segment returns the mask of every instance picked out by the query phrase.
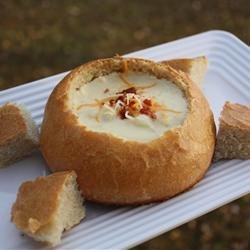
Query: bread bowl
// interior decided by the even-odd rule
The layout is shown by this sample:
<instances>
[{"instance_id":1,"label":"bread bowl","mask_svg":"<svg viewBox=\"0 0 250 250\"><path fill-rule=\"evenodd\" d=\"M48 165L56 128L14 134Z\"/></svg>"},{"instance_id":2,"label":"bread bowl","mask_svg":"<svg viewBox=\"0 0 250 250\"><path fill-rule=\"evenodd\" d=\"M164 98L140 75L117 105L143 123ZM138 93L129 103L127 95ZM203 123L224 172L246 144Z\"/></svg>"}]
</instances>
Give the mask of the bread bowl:
<instances>
[{"instance_id":1,"label":"bread bowl","mask_svg":"<svg viewBox=\"0 0 250 250\"><path fill-rule=\"evenodd\" d=\"M144 204L167 199L191 187L203 177L210 164L213 155L215 140L215 127L212 113L206 100L200 90L184 73L175 70L169 66L142 59L114 57L90 62L75 69L62 80L53 91L46 106L41 132L40 144L42 154L52 171L73 170L77 172L79 185L86 199L107 204ZM117 104L119 97L112 95L131 94L127 89L135 87L141 103L148 98L153 102L152 108L164 106L169 120L165 125L160 126L159 112L154 109L150 109L154 115L141 114L140 110L128 115L133 118L143 117L159 132L155 134L145 125L127 125L131 121L118 110L111 119L111 128L105 124L106 115L100 118L98 113L105 103L113 107L109 97ZM97 100L100 96L104 97L101 102ZM149 93L154 90L155 97ZM149 92L141 94L147 88ZM106 88L108 83L111 88ZM112 125L114 121L116 126Z\"/></svg>"}]
</instances>

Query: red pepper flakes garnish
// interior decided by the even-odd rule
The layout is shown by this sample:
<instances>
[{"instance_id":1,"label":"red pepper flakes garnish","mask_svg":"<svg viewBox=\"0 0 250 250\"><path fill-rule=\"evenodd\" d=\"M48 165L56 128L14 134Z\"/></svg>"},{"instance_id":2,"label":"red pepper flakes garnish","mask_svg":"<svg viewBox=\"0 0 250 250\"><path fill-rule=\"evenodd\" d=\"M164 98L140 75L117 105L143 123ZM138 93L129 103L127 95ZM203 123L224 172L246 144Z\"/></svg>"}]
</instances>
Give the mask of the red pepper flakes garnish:
<instances>
[{"instance_id":1,"label":"red pepper flakes garnish","mask_svg":"<svg viewBox=\"0 0 250 250\"><path fill-rule=\"evenodd\" d=\"M150 108L144 106L140 111L141 114L144 114L149 116L150 118L155 119L157 118L156 114L151 110L150 109Z\"/></svg>"},{"instance_id":2,"label":"red pepper flakes garnish","mask_svg":"<svg viewBox=\"0 0 250 250\"><path fill-rule=\"evenodd\" d=\"M140 108L137 104L137 103L136 99L132 98L130 99L128 104L126 104L127 102L127 94L137 94L137 89L134 87L130 87L119 92L116 94L122 94L122 95L116 98L109 101L110 106L113 107L119 101L123 102L126 105L122 107L121 107L117 114L119 115L121 119L126 119L126 117L125 115L127 111L129 115L135 117L139 115L140 114L144 114L148 116L153 119L155 119L157 118L155 113L152 109L153 104L152 103L151 99L147 98L142 101L142 106L144 107Z\"/></svg>"},{"instance_id":3,"label":"red pepper flakes garnish","mask_svg":"<svg viewBox=\"0 0 250 250\"><path fill-rule=\"evenodd\" d=\"M119 94L124 94L131 93L136 94L136 88L135 87L131 87L131 88L126 89L118 93Z\"/></svg>"},{"instance_id":4,"label":"red pepper flakes garnish","mask_svg":"<svg viewBox=\"0 0 250 250\"><path fill-rule=\"evenodd\" d=\"M110 102L109 103L112 108L115 104L117 102L113 99L112 99L108 101Z\"/></svg>"},{"instance_id":5,"label":"red pepper flakes garnish","mask_svg":"<svg viewBox=\"0 0 250 250\"><path fill-rule=\"evenodd\" d=\"M150 99L146 99L142 102L148 106L152 106L152 101Z\"/></svg>"},{"instance_id":6,"label":"red pepper flakes garnish","mask_svg":"<svg viewBox=\"0 0 250 250\"><path fill-rule=\"evenodd\" d=\"M105 103L108 102L108 103L111 107L116 109L117 115L122 119L126 119L130 117L126 117L126 113L130 116L135 117L141 114L147 115L149 117L154 120L157 119L156 111L163 111L177 113L181 113L181 112L166 108L164 105L161 105L156 102L152 101L149 97L143 100L142 99L138 94L137 96L137 89L134 87L130 87L126 89L125 89L120 92L116 93L118 96L107 97L101 100L95 99L95 103L78 105L80 106L76 109L78 110L84 107L99 107L99 111L96 117L97 122L99 122L99 116L100 110ZM116 105L118 101L122 101L122 105L118 105L118 107L115 107ZM109 91L107 88L104 92ZM146 86L147 88L153 86ZM128 95L128 94L132 94L133 95Z\"/></svg>"},{"instance_id":7,"label":"red pepper flakes garnish","mask_svg":"<svg viewBox=\"0 0 250 250\"><path fill-rule=\"evenodd\" d=\"M126 111L126 107L122 107L119 112L119 115L121 119L126 119L126 116L125 116L127 109Z\"/></svg>"},{"instance_id":8,"label":"red pepper flakes garnish","mask_svg":"<svg viewBox=\"0 0 250 250\"><path fill-rule=\"evenodd\" d=\"M154 120L158 119L157 118L157 115L152 111L150 111L149 117Z\"/></svg>"},{"instance_id":9,"label":"red pepper flakes garnish","mask_svg":"<svg viewBox=\"0 0 250 250\"><path fill-rule=\"evenodd\" d=\"M133 100L131 102L130 100L129 106L132 106L137 103Z\"/></svg>"},{"instance_id":10,"label":"red pepper flakes garnish","mask_svg":"<svg viewBox=\"0 0 250 250\"><path fill-rule=\"evenodd\" d=\"M119 101L119 100L123 102L124 102L126 96L124 94L123 96L119 96L116 100L115 102Z\"/></svg>"},{"instance_id":11,"label":"red pepper flakes garnish","mask_svg":"<svg viewBox=\"0 0 250 250\"><path fill-rule=\"evenodd\" d=\"M128 106L130 111L131 111L133 115L133 113L138 113L137 110L138 112L137 108L138 109L135 101L133 100L131 101L130 101Z\"/></svg>"},{"instance_id":12,"label":"red pepper flakes garnish","mask_svg":"<svg viewBox=\"0 0 250 250\"><path fill-rule=\"evenodd\" d=\"M124 104L121 107L119 104L119 107L117 111L117 115L122 119L127 119L126 114L126 113L130 116L135 117L139 115L139 114L143 114L148 116L152 119L156 119L157 117L155 111L155 104L153 104L151 99L147 98L143 100L141 100L141 103L138 103L138 97L140 100L140 96L135 97L137 96L130 95L130 96L127 94L132 94L137 95L137 90L134 86L129 88L125 89L120 92L117 93L118 97L113 97L110 99L105 98L101 100L94 99L96 103L90 104L83 104L78 107L78 109L82 108L83 107L94 107L99 106L99 109L104 105L107 100L108 104L113 108L115 107L117 102L120 101ZM97 120L99 123L99 119L97 114Z\"/></svg>"},{"instance_id":13,"label":"red pepper flakes garnish","mask_svg":"<svg viewBox=\"0 0 250 250\"><path fill-rule=\"evenodd\" d=\"M130 101L128 106L132 108L133 109L137 108L136 107L136 104L135 106L136 102L133 100L131 101Z\"/></svg>"}]
</instances>

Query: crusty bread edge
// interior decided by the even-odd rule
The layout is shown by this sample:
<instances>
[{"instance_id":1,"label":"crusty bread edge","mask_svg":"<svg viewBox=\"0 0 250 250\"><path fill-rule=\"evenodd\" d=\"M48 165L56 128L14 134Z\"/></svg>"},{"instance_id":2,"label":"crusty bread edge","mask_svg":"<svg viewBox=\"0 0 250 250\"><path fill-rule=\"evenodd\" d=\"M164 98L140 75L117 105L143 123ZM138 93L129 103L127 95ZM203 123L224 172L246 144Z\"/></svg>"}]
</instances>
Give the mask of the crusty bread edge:
<instances>
[{"instance_id":1,"label":"crusty bread edge","mask_svg":"<svg viewBox=\"0 0 250 250\"><path fill-rule=\"evenodd\" d=\"M181 71L187 74L190 79L196 84L200 87L201 87L204 78L208 67L208 61L207 57L203 56L198 56L200 57L188 58L182 58L167 60L161 61L162 64L170 66L178 71Z\"/></svg>"},{"instance_id":2,"label":"crusty bread edge","mask_svg":"<svg viewBox=\"0 0 250 250\"><path fill-rule=\"evenodd\" d=\"M19 161L27 156L31 154L38 149L39 141L39 130L36 124L27 108L23 105L21 104L17 104L13 102L8 102L0 106L0 108L4 106L5 105L11 105L15 106L18 110L23 119L26 128L26 132L25 133L18 136L12 143L16 143L17 140L21 140L24 147L21 148L22 151L18 150L18 149L14 152L10 153L14 156L11 158L6 160L6 159L2 162L0 162L0 168L4 168L9 166L10 165ZM2 148L5 147L5 150L7 151L14 150L12 149L18 146L14 145L9 142L8 141L5 145L1 145Z\"/></svg>"},{"instance_id":3,"label":"crusty bread edge","mask_svg":"<svg viewBox=\"0 0 250 250\"><path fill-rule=\"evenodd\" d=\"M47 244L51 246L57 245L60 241L63 230L67 230L76 225L85 217L85 208L83 205L83 198L78 189L76 195L73 200L67 202L68 197L64 193L69 191L69 186L65 184L73 178L73 183L77 183L75 181L77 176L74 171L68 171L64 172L60 172L56 173L56 176L53 176L53 182L50 182L54 190L57 194L57 199L55 199L51 202L44 204L44 206L48 206L50 209L53 208L53 212L52 210L42 218L39 219L31 217L30 218L31 214L24 210L22 210L22 215L20 218L20 210L29 198L26 193L25 197L21 195L23 189L27 183L32 183L33 185L37 185L36 180L50 178L50 176L45 176L39 177L31 181L24 182L19 188L18 194L16 200L12 206L11 213L11 220L19 230L23 232L33 239ZM72 205L72 201L78 201L77 202L73 209L78 209L77 214L75 212L74 214L70 213L63 214L68 204ZM37 199L33 205L29 207L31 209L38 206L40 197L37 197ZM40 206L35 212L37 213L41 213ZM27 217L29 218L28 225L24 226L27 222ZM66 216L67 226L65 223L65 218ZM42 193L45 190L41 190ZM71 217L70 221L68 217ZM74 220L71 219L74 217Z\"/></svg>"}]
</instances>

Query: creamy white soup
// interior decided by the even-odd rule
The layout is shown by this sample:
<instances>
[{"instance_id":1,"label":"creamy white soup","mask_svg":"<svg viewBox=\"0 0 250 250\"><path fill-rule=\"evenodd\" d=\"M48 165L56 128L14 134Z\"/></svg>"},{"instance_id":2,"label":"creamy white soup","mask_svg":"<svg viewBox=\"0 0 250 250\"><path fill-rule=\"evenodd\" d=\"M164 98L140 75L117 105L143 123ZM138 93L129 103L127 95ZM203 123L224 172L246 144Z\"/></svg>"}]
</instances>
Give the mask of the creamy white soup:
<instances>
[{"instance_id":1,"label":"creamy white soup","mask_svg":"<svg viewBox=\"0 0 250 250\"><path fill-rule=\"evenodd\" d=\"M182 124L187 116L188 108L186 99L180 88L166 79L159 79L154 76L149 74L131 71L126 73L111 73L107 75L99 77L90 82L79 87L71 90L71 108L78 117L80 123L85 126L87 130L108 133L125 140L130 140L142 142L147 142L160 137L167 131Z\"/></svg>"}]
</instances>

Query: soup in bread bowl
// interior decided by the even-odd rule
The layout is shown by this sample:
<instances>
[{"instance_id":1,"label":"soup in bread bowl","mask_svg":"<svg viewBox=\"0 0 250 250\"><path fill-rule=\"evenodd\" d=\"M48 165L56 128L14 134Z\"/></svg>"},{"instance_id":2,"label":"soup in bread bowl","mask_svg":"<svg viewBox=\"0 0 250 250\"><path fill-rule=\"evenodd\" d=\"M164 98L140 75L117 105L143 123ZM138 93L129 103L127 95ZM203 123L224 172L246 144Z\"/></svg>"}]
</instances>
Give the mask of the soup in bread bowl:
<instances>
[{"instance_id":1,"label":"soup in bread bowl","mask_svg":"<svg viewBox=\"0 0 250 250\"><path fill-rule=\"evenodd\" d=\"M40 144L42 153L52 171L76 170L79 185L86 199L109 204L143 204L167 199L190 188L203 177L210 164L214 152L215 136L215 127L212 113L207 102L200 89L183 73L165 65L142 59L114 57L114 58L96 60L85 64L71 71L57 86L52 93L47 103L42 127Z\"/></svg>"}]
</instances>

